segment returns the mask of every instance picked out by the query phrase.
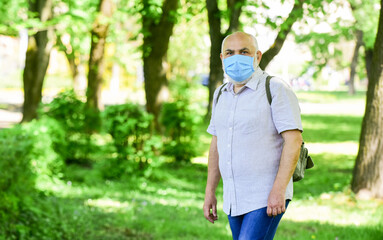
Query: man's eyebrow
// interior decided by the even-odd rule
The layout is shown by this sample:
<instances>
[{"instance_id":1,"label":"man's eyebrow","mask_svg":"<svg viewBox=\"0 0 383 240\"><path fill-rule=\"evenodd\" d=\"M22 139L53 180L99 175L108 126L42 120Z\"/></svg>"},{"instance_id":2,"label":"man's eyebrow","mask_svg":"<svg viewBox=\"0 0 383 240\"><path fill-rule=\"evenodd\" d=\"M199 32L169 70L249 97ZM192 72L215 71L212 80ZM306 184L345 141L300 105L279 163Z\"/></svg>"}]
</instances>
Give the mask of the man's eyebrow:
<instances>
[{"instance_id":1,"label":"man's eyebrow","mask_svg":"<svg viewBox=\"0 0 383 240\"><path fill-rule=\"evenodd\" d=\"M240 51L244 51L245 50L250 51L250 49L246 47L239 50ZM234 52L234 50L230 49L226 49L225 52Z\"/></svg>"}]
</instances>

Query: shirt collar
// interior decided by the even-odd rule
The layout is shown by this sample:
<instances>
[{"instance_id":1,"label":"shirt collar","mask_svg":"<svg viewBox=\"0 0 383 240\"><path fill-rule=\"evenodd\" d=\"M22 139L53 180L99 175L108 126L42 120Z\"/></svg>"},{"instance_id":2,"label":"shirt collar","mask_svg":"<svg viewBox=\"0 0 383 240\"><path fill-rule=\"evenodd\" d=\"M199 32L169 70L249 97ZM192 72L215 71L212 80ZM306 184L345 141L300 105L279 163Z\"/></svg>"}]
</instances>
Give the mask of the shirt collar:
<instances>
[{"instance_id":1,"label":"shirt collar","mask_svg":"<svg viewBox=\"0 0 383 240\"><path fill-rule=\"evenodd\" d=\"M264 72L258 65L253 74L252 73L251 79L245 86L253 90L256 90L259 84L261 78L265 72ZM224 87L222 90L223 91L229 91L229 89L233 89L233 86L234 84L230 82L228 82Z\"/></svg>"},{"instance_id":2,"label":"shirt collar","mask_svg":"<svg viewBox=\"0 0 383 240\"><path fill-rule=\"evenodd\" d=\"M255 71L252 76L252 78L245 86L253 90L256 90L259 84L260 80L264 73L264 72L258 65Z\"/></svg>"}]
</instances>

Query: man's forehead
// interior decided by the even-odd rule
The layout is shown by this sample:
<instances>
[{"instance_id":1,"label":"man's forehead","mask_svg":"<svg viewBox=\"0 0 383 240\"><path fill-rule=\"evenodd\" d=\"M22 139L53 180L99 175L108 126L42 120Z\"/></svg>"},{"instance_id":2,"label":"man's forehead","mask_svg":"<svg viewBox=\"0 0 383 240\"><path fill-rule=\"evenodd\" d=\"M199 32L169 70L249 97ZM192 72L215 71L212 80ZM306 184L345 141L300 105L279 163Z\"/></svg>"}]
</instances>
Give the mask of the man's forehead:
<instances>
[{"instance_id":1,"label":"man's forehead","mask_svg":"<svg viewBox=\"0 0 383 240\"><path fill-rule=\"evenodd\" d=\"M248 49L254 49L255 47L253 42L250 36L242 34L241 35L237 34L238 35L232 35L227 38L224 44L224 49L225 51L230 49L231 50L239 50L247 48Z\"/></svg>"}]
</instances>

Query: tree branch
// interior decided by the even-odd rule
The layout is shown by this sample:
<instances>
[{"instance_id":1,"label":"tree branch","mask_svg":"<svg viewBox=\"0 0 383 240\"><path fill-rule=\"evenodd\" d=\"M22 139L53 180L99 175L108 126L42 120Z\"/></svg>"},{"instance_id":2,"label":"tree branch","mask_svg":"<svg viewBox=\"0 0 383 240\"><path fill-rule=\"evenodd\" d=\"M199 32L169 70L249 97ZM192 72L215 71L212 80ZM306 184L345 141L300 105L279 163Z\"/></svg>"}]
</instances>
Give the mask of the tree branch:
<instances>
[{"instance_id":1,"label":"tree branch","mask_svg":"<svg viewBox=\"0 0 383 240\"><path fill-rule=\"evenodd\" d=\"M261 69L265 69L274 57L278 54L282 47L294 23L303 16L303 10L302 6L304 2L304 0L297 0L294 5L293 8L285 22L281 24L280 28L281 28L273 44L263 55L260 64Z\"/></svg>"}]
</instances>

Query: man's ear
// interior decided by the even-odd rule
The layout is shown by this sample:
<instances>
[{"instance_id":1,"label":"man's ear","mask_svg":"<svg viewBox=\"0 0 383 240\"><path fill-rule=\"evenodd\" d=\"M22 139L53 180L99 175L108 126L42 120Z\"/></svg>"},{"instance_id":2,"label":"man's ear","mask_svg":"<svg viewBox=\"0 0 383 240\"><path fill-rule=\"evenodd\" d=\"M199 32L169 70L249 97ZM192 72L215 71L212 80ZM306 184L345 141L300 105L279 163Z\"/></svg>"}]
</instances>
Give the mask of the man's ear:
<instances>
[{"instance_id":1,"label":"man's ear","mask_svg":"<svg viewBox=\"0 0 383 240\"><path fill-rule=\"evenodd\" d=\"M220 53L220 59L223 60L223 55L224 54Z\"/></svg>"},{"instance_id":2,"label":"man's ear","mask_svg":"<svg viewBox=\"0 0 383 240\"><path fill-rule=\"evenodd\" d=\"M256 54L258 63L260 63L262 56L262 52L258 50Z\"/></svg>"}]
</instances>

